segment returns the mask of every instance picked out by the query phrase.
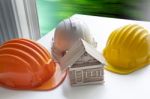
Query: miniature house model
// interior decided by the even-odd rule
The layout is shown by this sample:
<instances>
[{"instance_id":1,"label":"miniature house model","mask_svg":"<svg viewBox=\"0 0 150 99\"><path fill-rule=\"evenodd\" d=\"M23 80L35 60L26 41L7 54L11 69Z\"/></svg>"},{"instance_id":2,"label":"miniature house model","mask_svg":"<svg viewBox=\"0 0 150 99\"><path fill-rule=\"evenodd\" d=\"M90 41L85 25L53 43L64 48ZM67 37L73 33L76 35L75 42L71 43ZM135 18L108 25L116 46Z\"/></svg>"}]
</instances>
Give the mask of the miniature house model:
<instances>
[{"instance_id":1,"label":"miniature house model","mask_svg":"<svg viewBox=\"0 0 150 99\"><path fill-rule=\"evenodd\" d=\"M69 49L65 56L61 59L60 64L63 70L67 68L67 67L71 67L69 69L69 75L70 81L72 86L83 85L92 84L96 84L103 83L104 77L103 69L104 65L103 66L104 60L101 54L92 46L85 41L81 39L80 39L73 45L71 49Z\"/></svg>"}]
</instances>

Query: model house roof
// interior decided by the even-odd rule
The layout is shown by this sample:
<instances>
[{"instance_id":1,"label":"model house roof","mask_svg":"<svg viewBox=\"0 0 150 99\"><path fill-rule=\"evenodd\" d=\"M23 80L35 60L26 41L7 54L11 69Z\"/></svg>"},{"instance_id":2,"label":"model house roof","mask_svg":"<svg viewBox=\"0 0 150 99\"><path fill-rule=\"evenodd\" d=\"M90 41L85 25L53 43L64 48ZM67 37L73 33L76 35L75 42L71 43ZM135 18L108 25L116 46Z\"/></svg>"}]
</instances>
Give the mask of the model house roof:
<instances>
[{"instance_id":1,"label":"model house roof","mask_svg":"<svg viewBox=\"0 0 150 99\"><path fill-rule=\"evenodd\" d=\"M103 64L105 63L105 61L101 53L96 50L96 48L95 48L91 45L87 43L87 42L82 39L79 39L67 52L65 56L60 60L60 64L62 68L63 69L64 69L68 67L73 65L82 55L86 52L98 61Z\"/></svg>"}]
</instances>

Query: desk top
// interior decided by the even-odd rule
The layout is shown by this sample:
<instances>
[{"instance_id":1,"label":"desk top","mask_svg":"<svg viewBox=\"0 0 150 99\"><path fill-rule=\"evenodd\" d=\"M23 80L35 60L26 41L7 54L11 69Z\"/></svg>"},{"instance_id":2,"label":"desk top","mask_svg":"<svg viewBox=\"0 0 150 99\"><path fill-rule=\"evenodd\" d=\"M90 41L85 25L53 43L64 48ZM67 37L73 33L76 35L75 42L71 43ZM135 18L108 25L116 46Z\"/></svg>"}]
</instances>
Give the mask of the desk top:
<instances>
[{"instance_id":1,"label":"desk top","mask_svg":"<svg viewBox=\"0 0 150 99\"><path fill-rule=\"evenodd\" d=\"M108 71L104 70L105 76L104 74L105 79L105 83L102 85L92 85L76 87L71 87L67 77L65 81L57 88L51 91L44 91L40 92L34 91L19 91L0 88L0 99L149 99L150 97L150 66L148 66L128 75L120 75L112 73ZM105 46L107 39L109 35L113 30L118 28L118 27L133 23L136 23L142 26L143 26L150 31L150 22L137 21L111 18L100 17L83 15L82 15L77 14L72 16L80 19L84 21L88 26L91 32L95 39L98 43L98 48L97 48L101 53ZM51 41L52 38L54 33L54 28L53 30L39 40L37 41L40 43L44 46L50 51Z\"/></svg>"}]
</instances>

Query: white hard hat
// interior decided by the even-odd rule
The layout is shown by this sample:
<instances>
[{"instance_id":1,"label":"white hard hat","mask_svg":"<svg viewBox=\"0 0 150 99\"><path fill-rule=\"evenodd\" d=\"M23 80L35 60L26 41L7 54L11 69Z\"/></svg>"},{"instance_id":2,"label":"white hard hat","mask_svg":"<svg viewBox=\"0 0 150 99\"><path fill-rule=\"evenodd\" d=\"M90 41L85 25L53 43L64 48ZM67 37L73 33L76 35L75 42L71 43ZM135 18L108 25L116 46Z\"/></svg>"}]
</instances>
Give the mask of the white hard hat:
<instances>
[{"instance_id":1,"label":"white hard hat","mask_svg":"<svg viewBox=\"0 0 150 99\"><path fill-rule=\"evenodd\" d=\"M59 61L59 59L63 57L65 53L71 46L74 43L79 39L81 38L86 41L90 44L94 46L95 48L97 45L97 44L94 40L94 39L90 33L88 26L82 21L78 19L74 18L68 18L70 19L66 19L60 22L57 27L55 31L53 42L52 51L53 58L58 61Z\"/></svg>"}]
</instances>

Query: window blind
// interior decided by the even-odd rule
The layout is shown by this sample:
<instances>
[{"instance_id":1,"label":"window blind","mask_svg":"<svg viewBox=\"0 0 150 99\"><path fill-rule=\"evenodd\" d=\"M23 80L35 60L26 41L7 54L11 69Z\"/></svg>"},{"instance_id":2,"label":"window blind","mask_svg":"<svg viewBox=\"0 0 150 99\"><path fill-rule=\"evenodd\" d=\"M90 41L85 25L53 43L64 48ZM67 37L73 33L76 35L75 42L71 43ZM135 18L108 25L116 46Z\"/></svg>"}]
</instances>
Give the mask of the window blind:
<instances>
[{"instance_id":1,"label":"window blind","mask_svg":"<svg viewBox=\"0 0 150 99\"><path fill-rule=\"evenodd\" d=\"M40 34L38 18L37 10L36 5L36 0L0 0L0 44L1 44L8 40L15 38L26 38L34 40L36 40L40 38Z\"/></svg>"}]
</instances>

